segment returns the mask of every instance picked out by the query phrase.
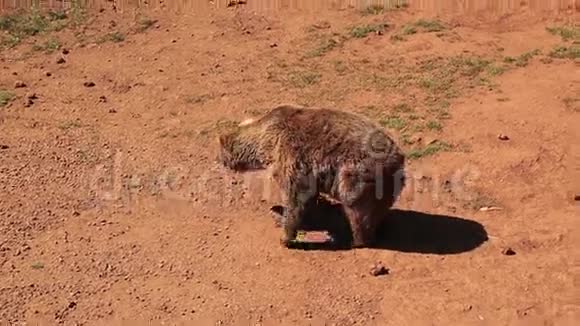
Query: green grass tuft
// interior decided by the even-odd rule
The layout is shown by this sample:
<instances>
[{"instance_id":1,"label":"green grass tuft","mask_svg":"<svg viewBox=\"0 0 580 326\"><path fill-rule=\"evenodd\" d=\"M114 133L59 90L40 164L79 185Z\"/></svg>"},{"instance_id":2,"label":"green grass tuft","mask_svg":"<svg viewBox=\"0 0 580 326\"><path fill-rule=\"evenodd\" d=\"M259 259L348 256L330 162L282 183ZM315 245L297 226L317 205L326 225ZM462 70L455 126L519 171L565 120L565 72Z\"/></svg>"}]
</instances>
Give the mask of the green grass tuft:
<instances>
[{"instance_id":1,"label":"green grass tuft","mask_svg":"<svg viewBox=\"0 0 580 326\"><path fill-rule=\"evenodd\" d=\"M386 28L388 25L385 23L381 24L372 24L356 26L350 29L350 36L354 37L355 38L363 38L367 36L368 34L372 33L383 32Z\"/></svg>"},{"instance_id":2,"label":"green grass tuft","mask_svg":"<svg viewBox=\"0 0 580 326\"><path fill-rule=\"evenodd\" d=\"M109 33L101 37L97 40L97 43L105 43L105 42L109 41L117 43L122 42L126 39L125 35L118 31L110 33Z\"/></svg>"},{"instance_id":3,"label":"green grass tuft","mask_svg":"<svg viewBox=\"0 0 580 326\"><path fill-rule=\"evenodd\" d=\"M58 125L58 128L62 130L66 130L75 128L79 128L83 126L77 121L67 121Z\"/></svg>"},{"instance_id":4,"label":"green grass tuft","mask_svg":"<svg viewBox=\"0 0 580 326\"><path fill-rule=\"evenodd\" d=\"M443 127L442 126L440 122L432 120L431 120L427 122L426 127L431 130L440 131L441 131Z\"/></svg>"},{"instance_id":5,"label":"green grass tuft","mask_svg":"<svg viewBox=\"0 0 580 326\"><path fill-rule=\"evenodd\" d=\"M385 119L380 120L380 123L387 128L391 129L400 130L406 127L407 125L406 121L404 119L394 116L396 117L389 117Z\"/></svg>"},{"instance_id":6,"label":"green grass tuft","mask_svg":"<svg viewBox=\"0 0 580 326\"><path fill-rule=\"evenodd\" d=\"M426 32L439 32L447 29L446 28L446 27L441 21L437 20L430 20L420 19L414 23L414 27L421 29Z\"/></svg>"},{"instance_id":7,"label":"green grass tuft","mask_svg":"<svg viewBox=\"0 0 580 326\"><path fill-rule=\"evenodd\" d=\"M55 38L50 38L41 44L37 44L33 45L32 49L35 51L42 51L49 54L60 49L62 45L61 44L59 40Z\"/></svg>"},{"instance_id":8,"label":"green grass tuft","mask_svg":"<svg viewBox=\"0 0 580 326\"><path fill-rule=\"evenodd\" d=\"M570 47L562 46L558 46L553 49L549 54L549 56L553 58L566 59L579 59L580 57L580 45L572 44L574 45L568 46Z\"/></svg>"},{"instance_id":9,"label":"green grass tuft","mask_svg":"<svg viewBox=\"0 0 580 326\"><path fill-rule=\"evenodd\" d=\"M312 71L293 71L288 76L288 82L293 86L299 88L304 88L318 83L321 77L320 73Z\"/></svg>"},{"instance_id":10,"label":"green grass tuft","mask_svg":"<svg viewBox=\"0 0 580 326\"><path fill-rule=\"evenodd\" d=\"M306 58L310 58L322 56L328 52L329 52L335 48L340 45L340 42L333 38L326 38L322 40L321 40L317 46L313 49L307 52L305 56Z\"/></svg>"},{"instance_id":11,"label":"green grass tuft","mask_svg":"<svg viewBox=\"0 0 580 326\"><path fill-rule=\"evenodd\" d=\"M452 148L448 143L441 141L435 141L422 148L418 149L414 149L408 152L407 156L411 159L418 159L424 157L430 156L442 151L447 151Z\"/></svg>"},{"instance_id":12,"label":"green grass tuft","mask_svg":"<svg viewBox=\"0 0 580 326\"><path fill-rule=\"evenodd\" d=\"M147 17L140 17L137 21L137 31L142 33L143 32L144 32L153 26L154 26L157 21L157 20L152 19Z\"/></svg>"},{"instance_id":13,"label":"green grass tuft","mask_svg":"<svg viewBox=\"0 0 580 326\"><path fill-rule=\"evenodd\" d=\"M3 34L0 38L0 48L10 48L16 46L23 40L29 37L39 35L53 31L58 31L68 26L72 18L63 11L50 11L44 14L38 8L33 8L28 11L24 10L20 10L10 14L0 16L0 30Z\"/></svg>"},{"instance_id":14,"label":"green grass tuft","mask_svg":"<svg viewBox=\"0 0 580 326\"><path fill-rule=\"evenodd\" d=\"M413 109L409 104L405 103L400 103L396 105L395 105L393 109L397 112L404 113L409 113L413 112Z\"/></svg>"},{"instance_id":15,"label":"green grass tuft","mask_svg":"<svg viewBox=\"0 0 580 326\"><path fill-rule=\"evenodd\" d=\"M560 36L563 41L573 40L578 41L580 41L580 26L560 26L558 27L547 27L546 30L550 33L557 36Z\"/></svg>"},{"instance_id":16,"label":"green grass tuft","mask_svg":"<svg viewBox=\"0 0 580 326\"><path fill-rule=\"evenodd\" d=\"M13 99L14 101L15 96L13 93L6 90L4 90L0 89L0 107L4 107L8 105Z\"/></svg>"},{"instance_id":17,"label":"green grass tuft","mask_svg":"<svg viewBox=\"0 0 580 326\"><path fill-rule=\"evenodd\" d=\"M35 269L39 270L37 269L42 269L44 268L44 264L40 262L36 262L31 265L31 268Z\"/></svg>"},{"instance_id":18,"label":"green grass tuft","mask_svg":"<svg viewBox=\"0 0 580 326\"><path fill-rule=\"evenodd\" d=\"M384 13L388 11L400 9L408 7L408 0L388 0L383 2L383 4L373 4L368 6L360 12L363 15L376 15Z\"/></svg>"},{"instance_id":19,"label":"green grass tuft","mask_svg":"<svg viewBox=\"0 0 580 326\"><path fill-rule=\"evenodd\" d=\"M377 4L373 4L365 8L362 12L363 15L375 15L380 14L385 12L385 7L382 5Z\"/></svg>"}]
</instances>

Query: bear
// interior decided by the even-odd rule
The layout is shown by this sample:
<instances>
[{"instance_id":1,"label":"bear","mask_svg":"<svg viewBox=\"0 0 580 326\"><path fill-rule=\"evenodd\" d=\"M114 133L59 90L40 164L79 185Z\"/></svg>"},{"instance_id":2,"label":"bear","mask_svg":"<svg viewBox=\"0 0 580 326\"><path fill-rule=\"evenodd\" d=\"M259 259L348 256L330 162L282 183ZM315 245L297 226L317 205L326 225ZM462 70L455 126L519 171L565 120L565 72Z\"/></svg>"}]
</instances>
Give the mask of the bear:
<instances>
[{"instance_id":1,"label":"bear","mask_svg":"<svg viewBox=\"0 0 580 326\"><path fill-rule=\"evenodd\" d=\"M218 135L218 160L224 167L239 172L270 169L273 180L280 190L284 204L283 233L280 243L289 248L313 203L323 194L335 201L340 203L348 220L352 234L350 248L370 247L375 243L377 228L383 219L385 211L392 207L405 186L405 156L401 149L387 133L374 121L356 113L321 107L306 107L289 104L283 104L275 107L259 118L247 120Z\"/></svg>"}]
</instances>

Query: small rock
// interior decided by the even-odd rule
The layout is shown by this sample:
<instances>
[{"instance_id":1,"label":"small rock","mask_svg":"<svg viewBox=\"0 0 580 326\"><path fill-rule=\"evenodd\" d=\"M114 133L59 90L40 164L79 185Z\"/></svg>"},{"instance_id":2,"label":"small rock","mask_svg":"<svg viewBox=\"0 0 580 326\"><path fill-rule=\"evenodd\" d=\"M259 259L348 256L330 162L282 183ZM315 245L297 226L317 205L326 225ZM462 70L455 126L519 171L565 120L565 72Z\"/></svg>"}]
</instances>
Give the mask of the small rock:
<instances>
[{"instance_id":1,"label":"small rock","mask_svg":"<svg viewBox=\"0 0 580 326\"><path fill-rule=\"evenodd\" d=\"M380 263L373 265L370 271L370 274L373 276L378 276L385 275L389 274L389 269Z\"/></svg>"},{"instance_id":2,"label":"small rock","mask_svg":"<svg viewBox=\"0 0 580 326\"><path fill-rule=\"evenodd\" d=\"M437 138L426 138L425 140L425 144L428 145L434 144L435 143L439 141Z\"/></svg>"},{"instance_id":3,"label":"small rock","mask_svg":"<svg viewBox=\"0 0 580 326\"><path fill-rule=\"evenodd\" d=\"M47 71L46 73L45 71L45 75L48 77L51 77L52 75L52 73Z\"/></svg>"},{"instance_id":4,"label":"small rock","mask_svg":"<svg viewBox=\"0 0 580 326\"><path fill-rule=\"evenodd\" d=\"M503 134L499 134L498 137L499 140L505 141L509 140L509 137L508 136Z\"/></svg>"},{"instance_id":5,"label":"small rock","mask_svg":"<svg viewBox=\"0 0 580 326\"><path fill-rule=\"evenodd\" d=\"M473 307L471 306L473 305L466 305L462 310L465 312L471 311Z\"/></svg>"},{"instance_id":6,"label":"small rock","mask_svg":"<svg viewBox=\"0 0 580 326\"><path fill-rule=\"evenodd\" d=\"M56 63L58 64L62 64L66 63L66 60L64 58L60 57L61 58L57 59Z\"/></svg>"},{"instance_id":7,"label":"small rock","mask_svg":"<svg viewBox=\"0 0 580 326\"><path fill-rule=\"evenodd\" d=\"M14 85L14 88L24 88L28 86L24 83L25 82L18 80L20 81L16 81Z\"/></svg>"},{"instance_id":8,"label":"small rock","mask_svg":"<svg viewBox=\"0 0 580 326\"><path fill-rule=\"evenodd\" d=\"M72 215L76 217L76 216L80 216L80 213L77 211L73 211Z\"/></svg>"},{"instance_id":9,"label":"small rock","mask_svg":"<svg viewBox=\"0 0 580 326\"><path fill-rule=\"evenodd\" d=\"M422 142L423 140L423 138L421 136L415 135L411 137L408 141L409 144L418 144Z\"/></svg>"},{"instance_id":10,"label":"small rock","mask_svg":"<svg viewBox=\"0 0 580 326\"><path fill-rule=\"evenodd\" d=\"M516 253L512 248L508 247L503 249L502 250L502 254L507 256L511 256L516 254Z\"/></svg>"},{"instance_id":11,"label":"small rock","mask_svg":"<svg viewBox=\"0 0 580 326\"><path fill-rule=\"evenodd\" d=\"M172 43L176 43L178 41L176 39L172 39L171 41Z\"/></svg>"},{"instance_id":12,"label":"small rock","mask_svg":"<svg viewBox=\"0 0 580 326\"><path fill-rule=\"evenodd\" d=\"M82 84L86 87L94 87L95 85L95 83L91 81L87 81L89 82L85 82Z\"/></svg>"},{"instance_id":13,"label":"small rock","mask_svg":"<svg viewBox=\"0 0 580 326\"><path fill-rule=\"evenodd\" d=\"M62 54L66 55L70 53L70 50L69 50L65 48L63 49L62 50Z\"/></svg>"},{"instance_id":14,"label":"small rock","mask_svg":"<svg viewBox=\"0 0 580 326\"><path fill-rule=\"evenodd\" d=\"M272 48L279 46L276 44L278 43L271 43L270 46Z\"/></svg>"},{"instance_id":15,"label":"small rock","mask_svg":"<svg viewBox=\"0 0 580 326\"><path fill-rule=\"evenodd\" d=\"M38 97L36 93L30 93L26 95L26 98L32 100L38 99Z\"/></svg>"},{"instance_id":16,"label":"small rock","mask_svg":"<svg viewBox=\"0 0 580 326\"><path fill-rule=\"evenodd\" d=\"M229 0L227 4L227 7L230 7L242 4L246 4L246 0Z\"/></svg>"},{"instance_id":17,"label":"small rock","mask_svg":"<svg viewBox=\"0 0 580 326\"><path fill-rule=\"evenodd\" d=\"M104 103L108 102L107 101L107 100L106 96L103 95L99 97L99 102Z\"/></svg>"},{"instance_id":18,"label":"small rock","mask_svg":"<svg viewBox=\"0 0 580 326\"><path fill-rule=\"evenodd\" d=\"M379 30L377 30L376 33L376 35L380 35L378 36L383 35L383 32Z\"/></svg>"},{"instance_id":19,"label":"small rock","mask_svg":"<svg viewBox=\"0 0 580 326\"><path fill-rule=\"evenodd\" d=\"M483 212L490 211L498 211L503 209L499 207L489 206L484 206L486 207L481 207L479 210Z\"/></svg>"},{"instance_id":20,"label":"small rock","mask_svg":"<svg viewBox=\"0 0 580 326\"><path fill-rule=\"evenodd\" d=\"M9 147L9 146L4 144L0 144L0 149L8 149Z\"/></svg>"},{"instance_id":21,"label":"small rock","mask_svg":"<svg viewBox=\"0 0 580 326\"><path fill-rule=\"evenodd\" d=\"M34 103L34 101L32 99L28 98L27 97L24 101L24 105L25 107L29 107L33 105Z\"/></svg>"},{"instance_id":22,"label":"small rock","mask_svg":"<svg viewBox=\"0 0 580 326\"><path fill-rule=\"evenodd\" d=\"M580 201L580 194L576 194L574 197L575 202L576 201Z\"/></svg>"}]
</instances>

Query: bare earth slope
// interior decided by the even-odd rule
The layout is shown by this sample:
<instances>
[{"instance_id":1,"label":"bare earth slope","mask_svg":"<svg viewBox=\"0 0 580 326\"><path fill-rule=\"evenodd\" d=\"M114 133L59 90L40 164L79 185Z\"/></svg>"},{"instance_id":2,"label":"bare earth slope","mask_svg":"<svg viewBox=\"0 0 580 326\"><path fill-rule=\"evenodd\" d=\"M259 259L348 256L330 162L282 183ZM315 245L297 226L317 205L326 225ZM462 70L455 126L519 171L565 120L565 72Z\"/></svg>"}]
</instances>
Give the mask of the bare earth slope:
<instances>
[{"instance_id":1,"label":"bare earth slope","mask_svg":"<svg viewBox=\"0 0 580 326\"><path fill-rule=\"evenodd\" d=\"M0 53L0 90L12 94L0 111L0 325L38 321L43 325L110 325L145 322L173 324L197 320L226 325L420 325L536 325L565 325L580 320L578 225L580 185L580 75L577 55L558 55L578 46L545 28L565 25L579 14L543 17L524 11L506 17L480 16L422 18L408 9L362 14L356 10L313 12L256 12L240 6L200 15L158 11L146 14L151 21L106 9L78 27L33 37ZM334 252L287 250L277 244L280 234L267 210L276 199L267 197L261 179L229 173L214 163L216 131L224 124L258 114L279 103L325 106L364 113L381 121L410 154L409 182L384 248ZM389 275L374 277L368 272L378 262L389 268ZM45 46L47 53L32 47L56 39L59 46Z\"/></svg>"}]
</instances>

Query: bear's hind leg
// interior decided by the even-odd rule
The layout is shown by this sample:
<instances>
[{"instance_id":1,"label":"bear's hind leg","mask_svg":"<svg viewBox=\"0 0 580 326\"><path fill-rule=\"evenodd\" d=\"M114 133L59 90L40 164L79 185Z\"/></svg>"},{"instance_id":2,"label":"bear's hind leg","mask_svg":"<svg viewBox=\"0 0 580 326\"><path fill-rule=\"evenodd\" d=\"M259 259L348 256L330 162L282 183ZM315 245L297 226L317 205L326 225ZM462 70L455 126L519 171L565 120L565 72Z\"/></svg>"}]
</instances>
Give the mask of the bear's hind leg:
<instances>
[{"instance_id":1,"label":"bear's hind leg","mask_svg":"<svg viewBox=\"0 0 580 326\"><path fill-rule=\"evenodd\" d=\"M352 235L351 247L354 248L369 247L375 244L377 230L376 216L374 216L374 209L368 205L362 205L359 204L351 206L345 206L344 209L345 214L350 224Z\"/></svg>"}]
</instances>

